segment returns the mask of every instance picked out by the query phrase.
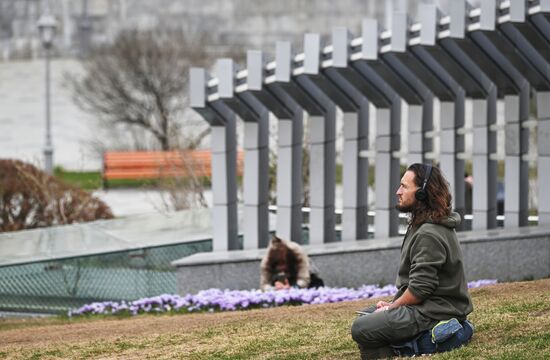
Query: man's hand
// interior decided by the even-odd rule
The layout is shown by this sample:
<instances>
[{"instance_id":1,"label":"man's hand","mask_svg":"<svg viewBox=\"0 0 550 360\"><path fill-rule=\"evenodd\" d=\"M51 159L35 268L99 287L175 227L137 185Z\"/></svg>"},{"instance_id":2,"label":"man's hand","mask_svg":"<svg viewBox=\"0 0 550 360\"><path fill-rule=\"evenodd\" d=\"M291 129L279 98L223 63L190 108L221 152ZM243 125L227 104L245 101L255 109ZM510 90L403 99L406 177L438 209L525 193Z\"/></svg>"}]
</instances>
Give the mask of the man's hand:
<instances>
[{"instance_id":1,"label":"man's hand","mask_svg":"<svg viewBox=\"0 0 550 360\"><path fill-rule=\"evenodd\" d=\"M423 301L422 300L418 298L408 289L406 289L402 296L401 296L394 302L388 305L390 309L396 308L400 306L411 305L415 305L419 304Z\"/></svg>"},{"instance_id":2,"label":"man's hand","mask_svg":"<svg viewBox=\"0 0 550 360\"><path fill-rule=\"evenodd\" d=\"M376 305L377 309L388 306L392 305L391 304L391 303L384 301L378 301Z\"/></svg>"},{"instance_id":3,"label":"man's hand","mask_svg":"<svg viewBox=\"0 0 550 360\"><path fill-rule=\"evenodd\" d=\"M387 310L391 304L391 303L384 301L379 301L378 303L377 301L376 307L377 309L373 312L379 312Z\"/></svg>"}]
</instances>

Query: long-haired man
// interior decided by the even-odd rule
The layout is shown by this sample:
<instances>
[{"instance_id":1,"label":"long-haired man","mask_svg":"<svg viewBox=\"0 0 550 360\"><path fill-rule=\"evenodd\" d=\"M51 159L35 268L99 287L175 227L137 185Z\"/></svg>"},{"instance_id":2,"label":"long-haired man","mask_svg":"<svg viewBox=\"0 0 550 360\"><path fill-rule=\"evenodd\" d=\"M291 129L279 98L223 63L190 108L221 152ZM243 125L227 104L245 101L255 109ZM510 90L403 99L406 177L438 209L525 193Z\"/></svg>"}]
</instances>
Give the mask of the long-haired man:
<instances>
[{"instance_id":1,"label":"long-haired man","mask_svg":"<svg viewBox=\"0 0 550 360\"><path fill-rule=\"evenodd\" d=\"M452 212L451 203L452 199L447 182L438 168L431 165L415 164L409 166L402 178L397 193L397 209L402 212L409 213L409 225L402 246L396 286L399 290L391 302L379 301L376 306L366 310L367 315L359 316L352 325L352 337L358 343L363 359L387 357L395 354L391 345L405 342L432 328L441 321L453 319L464 322L467 316L473 309L465 278L462 253L456 235L455 228L460 222L459 214Z\"/></svg>"}]
</instances>

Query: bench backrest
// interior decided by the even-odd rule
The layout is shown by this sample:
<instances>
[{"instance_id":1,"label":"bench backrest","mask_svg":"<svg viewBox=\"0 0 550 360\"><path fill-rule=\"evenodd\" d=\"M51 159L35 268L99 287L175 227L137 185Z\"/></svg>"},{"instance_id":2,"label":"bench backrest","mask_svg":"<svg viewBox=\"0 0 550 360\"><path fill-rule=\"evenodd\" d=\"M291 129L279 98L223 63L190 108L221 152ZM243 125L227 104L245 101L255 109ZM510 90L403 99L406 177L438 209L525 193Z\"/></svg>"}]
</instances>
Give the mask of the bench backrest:
<instances>
[{"instance_id":1,"label":"bench backrest","mask_svg":"<svg viewBox=\"0 0 550 360\"><path fill-rule=\"evenodd\" d=\"M185 177L189 176L204 177L209 177L212 175L211 168L211 150L183 150L181 151L127 151L105 152L103 156L103 180L120 179L152 179L166 177ZM237 167L238 175L242 175L244 153L240 150L237 154Z\"/></svg>"}]
</instances>

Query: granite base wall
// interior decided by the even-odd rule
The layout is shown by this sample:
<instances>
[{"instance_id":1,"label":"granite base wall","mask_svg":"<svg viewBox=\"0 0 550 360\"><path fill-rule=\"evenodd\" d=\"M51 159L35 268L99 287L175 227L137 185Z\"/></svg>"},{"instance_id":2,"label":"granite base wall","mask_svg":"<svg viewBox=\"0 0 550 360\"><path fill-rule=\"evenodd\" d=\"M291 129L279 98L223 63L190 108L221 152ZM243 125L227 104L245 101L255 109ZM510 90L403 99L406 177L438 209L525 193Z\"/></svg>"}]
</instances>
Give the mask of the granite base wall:
<instances>
[{"instance_id":1,"label":"granite base wall","mask_svg":"<svg viewBox=\"0 0 550 360\"><path fill-rule=\"evenodd\" d=\"M481 279L497 279L501 281L513 281L535 279L550 277L550 227L527 227L514 229L464 232L458 234L464 256L466 276L469 281ZM304 247L328 287L358 287L364 284L392 284L396 278L402 238L362 240L344 243L333 243ZM173 262L177 269L177 289L179 294L194 293L207 288L249 289L259 288L260 274L260 262L265 253L265 249L211 253L201 253Z\"/></svg>"}]
</instances>

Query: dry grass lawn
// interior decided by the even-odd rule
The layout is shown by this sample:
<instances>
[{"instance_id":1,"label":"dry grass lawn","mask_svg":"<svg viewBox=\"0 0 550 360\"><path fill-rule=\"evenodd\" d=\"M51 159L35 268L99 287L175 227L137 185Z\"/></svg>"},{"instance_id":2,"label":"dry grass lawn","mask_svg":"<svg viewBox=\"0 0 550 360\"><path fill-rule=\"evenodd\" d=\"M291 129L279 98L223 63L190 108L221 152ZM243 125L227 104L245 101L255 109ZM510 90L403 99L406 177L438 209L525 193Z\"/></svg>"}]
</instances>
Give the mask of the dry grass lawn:
<instances>
[{"instance_id":1,"label":"dry grass lawn","mask_svg":"<svg viewBox=\"0 0 550 360\"><path fill-rule=\"evenodd\" d=\"M354 318L354 311L378 300L278 308L234 312L175 315L145 315L128 318L78 318L6 319L0 320L0 359L56 359L60 358L81 359L95 358L104 359L350 359L360 358L349 333L350 325ZM550 279L534 281L503 284L472 290L475 309L471 317L477 330L471 343L466 347L444 354L439 354L431 359L550 359Z\"/></svg>"}]
</instances>

